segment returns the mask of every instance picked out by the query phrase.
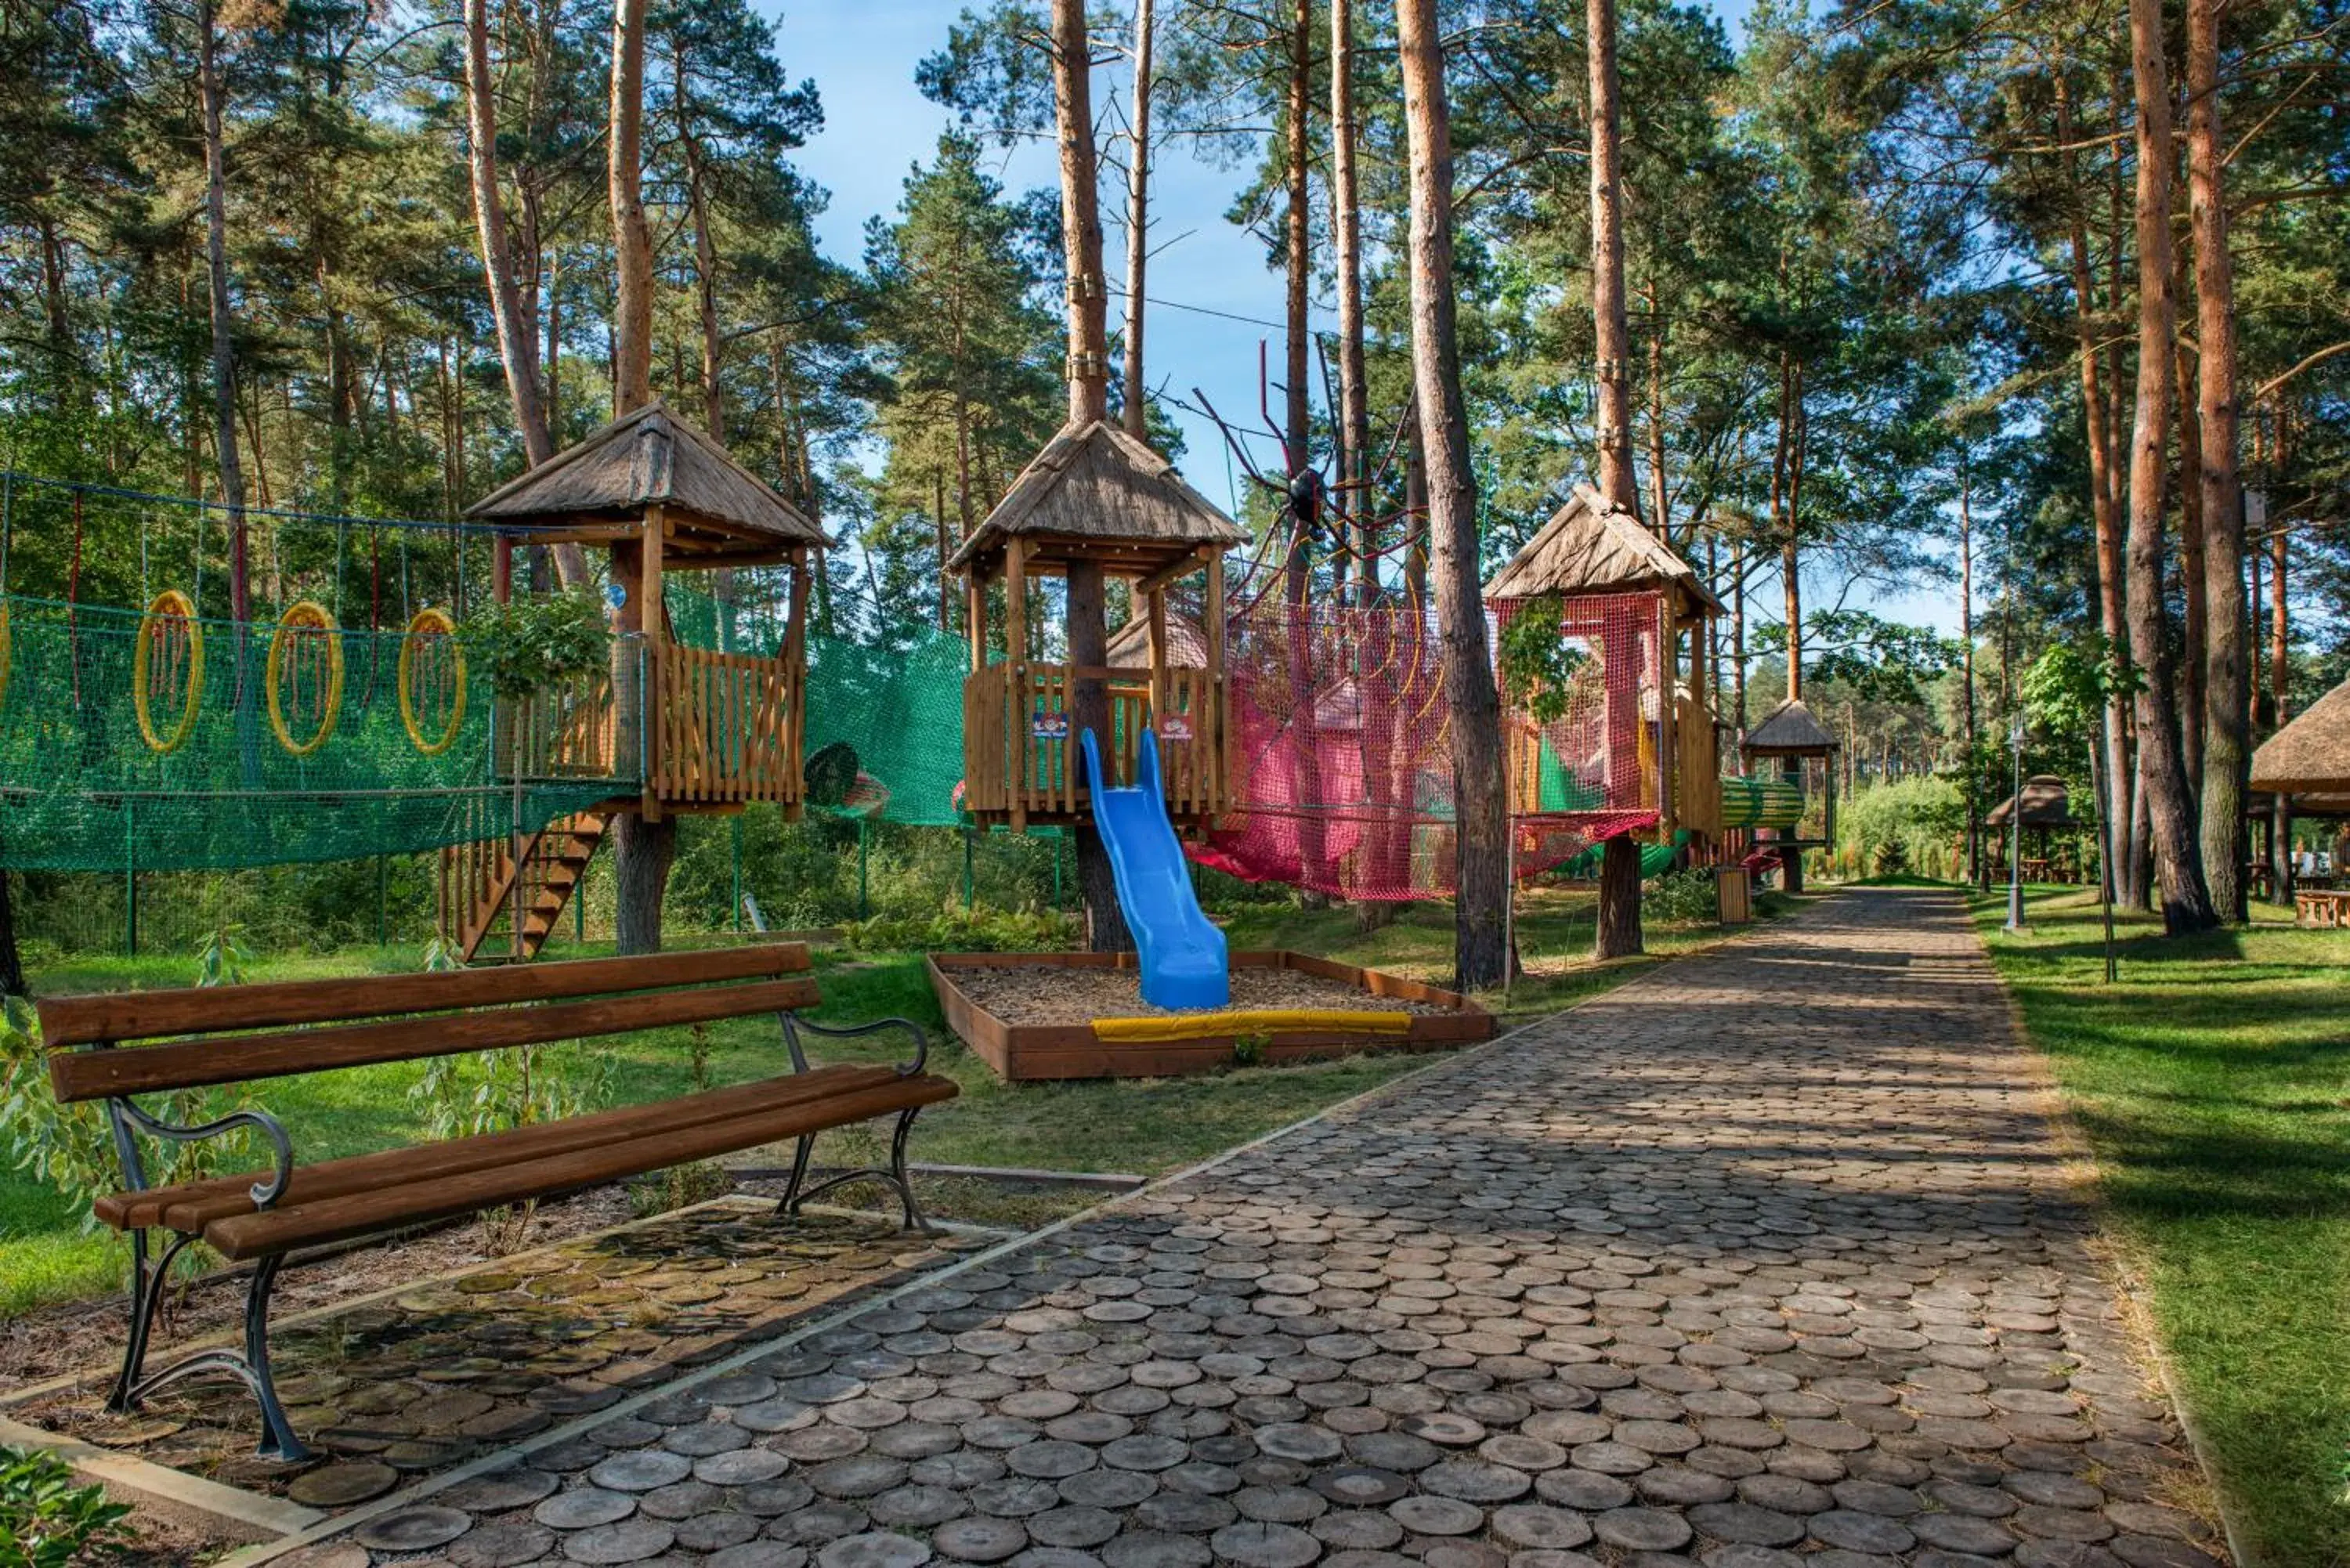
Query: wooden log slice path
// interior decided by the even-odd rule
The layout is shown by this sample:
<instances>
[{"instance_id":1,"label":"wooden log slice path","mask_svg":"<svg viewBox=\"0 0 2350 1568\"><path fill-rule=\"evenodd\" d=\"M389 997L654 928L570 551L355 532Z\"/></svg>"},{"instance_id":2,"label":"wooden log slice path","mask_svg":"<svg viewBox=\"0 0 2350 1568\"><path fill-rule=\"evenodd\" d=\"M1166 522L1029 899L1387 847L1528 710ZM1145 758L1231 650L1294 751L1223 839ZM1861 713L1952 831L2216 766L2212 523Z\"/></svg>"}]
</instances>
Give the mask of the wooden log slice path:
<instances>
[{"instance_id":1,"label":"wooden log slice path","mask_svg":"<svg viewBox=\"0 0 2350 1568\"><path fill-rule=\"evenodd\" d=\"M473 1529L436 1550L450 1563L497 1562L551 1531L540 1561L706 1563L712 1568L916 1568L931 1562L1049 1568L1793 1568L1810 1563L2209 1568L2225 1550L2185 1501L2203 1490L2178 1425L2134 1348L2043 1115L2043 1085L1957 899L1928 890L1845 893L1748 940L1676 963L1530 1030L822 1330L675 1404L638 1409L618 1444L561 1442L526 1457L561 1489L541 1498L529 1480L472 1500ZM466 1510L462 1488L428 1502Z\"/></svg>"}]
</instances>

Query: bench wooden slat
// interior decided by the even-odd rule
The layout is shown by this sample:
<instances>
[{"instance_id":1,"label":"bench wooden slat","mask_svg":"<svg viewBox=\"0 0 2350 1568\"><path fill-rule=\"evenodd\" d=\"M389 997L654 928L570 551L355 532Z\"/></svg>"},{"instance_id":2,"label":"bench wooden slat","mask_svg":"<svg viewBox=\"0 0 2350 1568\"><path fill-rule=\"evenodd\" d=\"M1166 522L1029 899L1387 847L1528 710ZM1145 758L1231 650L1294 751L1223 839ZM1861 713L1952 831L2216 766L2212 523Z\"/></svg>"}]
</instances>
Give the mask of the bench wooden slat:
<instances>
[{"instance_id":1,"label":"bench wooden slat","mask_svg":"<svg viewBox=\"0 0 2350 1568\"><path fill-rule=\"evenodd\" d=\"M890 1065L833 1064L808 1072L546 1123L297 1166L280 1202L288 1206L347 1195L382 1184L421 1180L641 1136L691 1121L730 1119L786 1104L889 1082L897 1073ZM192 1233L212 1220L254 1210L249 1189L270 1176L268 1171L248 1171L172 1187L115 1193L93 1205L99 1220L118 1229L146 1229L161 1224Z\"/></svg>"},{"instance_id":2,"label":"bench wooden slat","mask_svg":"<svg viewBox=\"0 0 2350 1568\"><path fill-rule=\"evenodd\" d=\"M443 1178L425 1184L395 1186L213 1221L204 1230L204 1239L232 1262L371 1234L397 1226L445 1219L703 1158L951 1098L959 1090L953 1081L926 1073L870 1088L778 1107L762 1113Z\"/></svg>"},{"instance_id":3,"label":"bench wooden slat","mask_svg":"<svg viewBox=\"0 0 2350 1568\"><path fill-rule=\"evenodd\" d=\"M638 957L578 960L495 968L76 996L43 1000L36 1004L45 1044L53 1049L222 1031L274 1028L450 1009L723 982L806 972L811 966L805 943L772 943Z\"/></svg>"},{"instance_id":4,"label":"bench wooden slat","mask_svg":"<svg viewBox=\"0 0 2350 1568\"><path fill-rule=\"evenodd\" d=\"M819 1000L815 981L799 979L430 1016L389 1022L203 1039L126 1049L52 1052L47 1059L57 1099L68 1102L153 1091L245 1082L299 1073L681 1025L810 1007Z\"/></svg>"}]
</instances>

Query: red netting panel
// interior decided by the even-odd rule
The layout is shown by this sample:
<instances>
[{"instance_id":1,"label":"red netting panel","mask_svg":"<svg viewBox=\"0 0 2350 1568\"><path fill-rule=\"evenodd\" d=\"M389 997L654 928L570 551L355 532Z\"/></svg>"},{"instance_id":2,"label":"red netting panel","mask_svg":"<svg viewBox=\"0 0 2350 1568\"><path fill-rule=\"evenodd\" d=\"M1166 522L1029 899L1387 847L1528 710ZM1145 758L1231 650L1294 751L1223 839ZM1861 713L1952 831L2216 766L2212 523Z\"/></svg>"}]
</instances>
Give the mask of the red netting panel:
<instances>
[{"instance_id":1,"label":"red netting panel","mask_svg":"<svg viewBox=\"0 0 2350 1568\"><path fill-rule=\"evenodd\" d=\"M1257 603L1232 620L1227 630L1228 707L1236 805L1191 852L1197 861L1246 879L1278 881L1357 901L1448 896L1454 890L1456 842L1450 724L1433 613ZM1520 876L1553 867L1606 837L1656 822L1657 598L1649 594L1576 601L1561 619L1571 676L1536 718L1531 712L1504 712L1505 757Z\"/></svg>"}]
</instances>

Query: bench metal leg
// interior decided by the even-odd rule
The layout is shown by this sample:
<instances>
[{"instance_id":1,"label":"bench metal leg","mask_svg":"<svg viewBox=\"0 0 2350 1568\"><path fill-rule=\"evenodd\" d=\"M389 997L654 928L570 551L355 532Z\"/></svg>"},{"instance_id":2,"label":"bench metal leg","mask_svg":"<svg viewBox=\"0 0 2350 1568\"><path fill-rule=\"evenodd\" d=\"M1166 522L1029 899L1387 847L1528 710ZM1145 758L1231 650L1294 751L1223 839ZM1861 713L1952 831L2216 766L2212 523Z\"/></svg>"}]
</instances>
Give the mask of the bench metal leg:
<instances>
[{"instance_id":1,"label":"bench metal leg","mask_svg":"<svg viewBox=\"0 0 2350 1568\"><path fill-rule=\"evenodd\" d=\"M145 1360L171 1269L178 1255L196 1239L176 1233L159 1259L150 1265L146 1231L132 1231L133 1262L127 1340L123 1364L105 1406L110 1412L126 1413L138 1407Z\"/></svg>"},{"instance_id":2,"label":"bench metal leg","mask_svg":"<svg viewBox=\"0 0 2350 1568\"><path fill-rule=\"evenodd\" d=\"M129 1340L121 1370L106 1403L107 1409L122 1414L138 1409L151 1395L169 1384L204 1373L224 1373L236 1377L254 1394L260 1407L263 1429L256 1451L263 1456L290 1461L307 1460L311 1453L294 1432L274 1386L267 1339L267 1316L270 1294L284 1261L283 1253L260 1260L249 1284L244 1315L244 1352L220 1347L198 1352L148 1376L142 1368L172 1262L196 1237L178 1234L151 1266L148 1263L145 1233L133 1232L134 1262Z\"/></svg>"},{"instance_id":3,"label":"bench metal leg","mask_svg":"<svg viewBox=\"0 0 2350 1568\"><path fill-rule=\"evenodd\" d=\"M814 1147L814 1135L803 1135L798 1141L791 1177L777 1212L784 1215L795 1215L806 1203L826 1190L858 1180L874 1179L894 1189L901 1202L904 1230L929 1232L930 1227L921 1215L911 1187L906 1163L906 1150L913 1124L920 1111L919 1106L899 1113L891 1140L890 1161L887 1168L868 1167L835 1174L812 1186L803 1186Z\"/></svg>"},{"instance_id":4,"label":"bench metal leg","mask_svg":"<svg viewBox=\"0 0 2350 1568\"><path fill-rule=\"evenodd\" d=\"M246 1375L261 1407L264 1429L257 1451L263 1455L291 1461L307 1459L310 1453L293 1430L274 1386L267 1338L267 1317L270 1292L286 1256L281 1252L259 1260L249 1289L244 1314Z\"/></svg>"}]
</instances>

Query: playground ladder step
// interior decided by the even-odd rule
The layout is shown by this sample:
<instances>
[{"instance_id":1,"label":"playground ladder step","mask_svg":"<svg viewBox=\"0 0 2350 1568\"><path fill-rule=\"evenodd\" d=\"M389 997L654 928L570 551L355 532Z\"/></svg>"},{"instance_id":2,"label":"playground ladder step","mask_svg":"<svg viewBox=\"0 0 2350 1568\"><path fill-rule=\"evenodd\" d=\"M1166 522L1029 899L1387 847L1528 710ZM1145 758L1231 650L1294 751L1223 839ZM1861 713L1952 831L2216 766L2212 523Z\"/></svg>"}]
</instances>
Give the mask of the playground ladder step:
<instances>
[{"instance_id":1,"label":"playground ladder step","mask_svg":"<svg viewBox=\"0 0 2350 1568\"><path fill-rule=\"evenodd\" d=\"M455 846L444 851L444 870L452 862L471 857L468 875L460 881L473 893L458 919L458 930L443 932L463 962L503 957L530 959L539 953L577 890L609 824L608 813L585 812L556 821L525 840L519 863L502 839ZM490 939L503 929L507 937L506 954L489 953ZM522 898L516 898L517 877L523 881ZM519 929L514 928L519 900Z\"/></svg>"}]
</instances>

